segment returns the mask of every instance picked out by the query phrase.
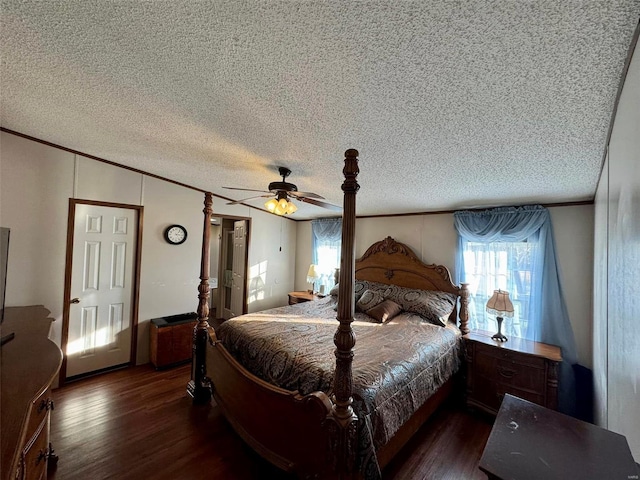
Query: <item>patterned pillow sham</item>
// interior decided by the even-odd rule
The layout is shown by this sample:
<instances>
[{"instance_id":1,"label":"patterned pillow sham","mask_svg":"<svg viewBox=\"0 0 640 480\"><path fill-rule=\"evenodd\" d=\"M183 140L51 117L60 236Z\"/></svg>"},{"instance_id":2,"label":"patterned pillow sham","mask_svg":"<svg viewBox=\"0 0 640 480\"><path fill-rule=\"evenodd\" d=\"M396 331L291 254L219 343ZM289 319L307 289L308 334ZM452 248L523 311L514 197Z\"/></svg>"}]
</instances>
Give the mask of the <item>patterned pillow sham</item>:
<instances>
[{"instance_id":1,"label":"patterned pillow sham","mask_svg":"<svg viewBox=\"0 0 640 480\"><path fill-rule=\"evenodd\" d=\"M354 286L355 301L357 301L364 292L366 290L369 288L369 282L365 281L356 280ZM337 296L339 291L339 284L336 284L330 291L330 295Z\"/></svg>"},{"instance_id":2,"label":"patterned pillow sham","mask_svg":"<svg viewBox=\"0 0 640 480\"><path fill-rule=\"evenodd\" d=\"M367 315L379 323L384 323L389 321L395 317L402 312L402 307L398 304L392 301L387 299L380 303L374 307L366 311Z\"/></svg>"},{"instance_id":3,"label":"patterned pillow sham","mask_svg":"<svg viewBox=\"0 0 640 480\"><path fill-rule=\"evenodd\" d=\"M412 289L392 285L388 285L382 294L386 299L390 299L399 304L404 311L418 314L428 321L436 325L446 326L449 316L454 310L456 303L456 295L447 292Z\"/></svg>"},{"instance_id":4,"label":"patterned pillow sham","mask_svg":"<svg viewBox=\"0 0 640 480\"><path fill-rule=\"evenodd\" d=\"M383 302L385 299L380 292L367 289L363 293L360 298L356 303L355 307L357 311L365 312Z\"/></svg>"},{"instance_id":5,"label":"patterned pillow sham","mask_svg":"<svg viewBox=\"0 0 640 480\"><path fill-rule=\"evenodd\" d=\"M364 280L356 280L354 286L354 291L356 295L361 294L367 289L382 292L390 285L386 284ZM330 295L334 296L338 296L338 290L339 284L337 284L330 290Z\"/></svg>"}]
</instances>

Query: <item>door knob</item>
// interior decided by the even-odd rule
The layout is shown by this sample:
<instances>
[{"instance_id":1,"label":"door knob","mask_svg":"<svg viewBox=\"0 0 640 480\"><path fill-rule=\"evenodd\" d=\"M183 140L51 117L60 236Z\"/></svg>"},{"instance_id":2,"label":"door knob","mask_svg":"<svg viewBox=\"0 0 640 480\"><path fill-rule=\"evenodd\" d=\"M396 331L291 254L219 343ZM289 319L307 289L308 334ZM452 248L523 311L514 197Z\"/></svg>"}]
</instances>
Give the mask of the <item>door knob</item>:
<instances>
[{"instance_id":1,"label":"door knob","mask_svg":"<svg viewBox=\"0 0 640 480\"><path fill-rule=\"evenodd\" d=\"M70 300L71 305L72 304L76 304L80 303L80 299L78 298L74 298Z\"/></svg>"}]
</instances>

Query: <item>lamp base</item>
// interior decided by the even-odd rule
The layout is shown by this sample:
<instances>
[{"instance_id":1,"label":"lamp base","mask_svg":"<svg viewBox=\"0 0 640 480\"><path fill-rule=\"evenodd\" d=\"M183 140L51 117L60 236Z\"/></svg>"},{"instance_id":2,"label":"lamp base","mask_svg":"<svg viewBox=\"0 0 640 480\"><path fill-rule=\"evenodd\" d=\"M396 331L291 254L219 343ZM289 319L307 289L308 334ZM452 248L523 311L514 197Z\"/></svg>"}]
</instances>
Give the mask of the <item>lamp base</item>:
<instances>
[{"instance_id":1,"label":"lamp base","mask_svg":"<svg viewBox=\"0 0 640 480\"><path fill-rule=\"evenodd\" d=\"M500 342L504 342L508 341L508 338L502 334L500 333L496 333L491 337L492 339Z\"/></svg>"},{"instance_id":2,"label":"lamp base","mask_svg":"<svg viewBox=\"0 0 640 480\"><path fill-rule=\"evenodd\" d=\"M502 334L501 329L503 318L501 317L496 317L496 319L498 323L498 332L491 337L492 339L497 341L500 342L504 342L508 341L508 338L504 335Z\"/></svg>"}]
</instances>

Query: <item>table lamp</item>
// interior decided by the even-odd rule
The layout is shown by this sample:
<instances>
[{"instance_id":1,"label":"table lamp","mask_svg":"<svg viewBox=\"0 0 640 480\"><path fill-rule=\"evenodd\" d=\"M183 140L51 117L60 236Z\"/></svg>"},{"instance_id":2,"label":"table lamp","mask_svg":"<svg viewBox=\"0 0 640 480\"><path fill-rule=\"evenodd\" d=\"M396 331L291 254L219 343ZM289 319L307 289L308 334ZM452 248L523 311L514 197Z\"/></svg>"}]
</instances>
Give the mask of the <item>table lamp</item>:
<instances>
[{"instance_id":1,"label":"table lamp","mask_svg":"<svg viewBox=\"0 0 640 480\"><path fill-rule=\"evenodd\" d=\"M317 267L315 264L311 264L308 271L307 278L307 282L312 284L312 289L308 292L313 294L315 289L315 282L319 277L320 276L317 271Z\"/></svg>"},{"instance_id":2,"label":"table lamp","mask_svg":"<svg viewBox=\"0 0 640 480\"><path fill-rule=\"evenodd\" d=\"M486 304L486 310L488 313L496 315L496 319L498 324L498 332L491 338L500 342L505 342L508 340L506 336L502 334L501 327L503 320L503 316L509 317L513 317L514 308L512 303L510 300L508 292L499 289L495 290L493 294Z\"/></svg>"}]
</instances>

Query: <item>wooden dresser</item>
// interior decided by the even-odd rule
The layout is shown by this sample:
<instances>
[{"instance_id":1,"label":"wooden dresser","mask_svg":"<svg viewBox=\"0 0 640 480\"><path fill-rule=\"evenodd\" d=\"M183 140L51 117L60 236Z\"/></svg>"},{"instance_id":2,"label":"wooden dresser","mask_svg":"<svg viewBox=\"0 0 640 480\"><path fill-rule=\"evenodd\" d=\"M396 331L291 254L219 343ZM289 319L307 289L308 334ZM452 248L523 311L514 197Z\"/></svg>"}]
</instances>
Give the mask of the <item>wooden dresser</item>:
<instances>
[{"instance_id":1,"label":"wooden dresser","mask_svg":"<svg viewBox=\"0 0 640 480\"><path fill-rule=\"evenodd\" d=\"M31 306L27 307L9 307L5 309L3 322L1 328L2 336L15 332L15 338L2 346L2 360L0 394L1 410L1 480L42 479L47 477L47 464L54 463L57 459L52 450L49 437L50 429L50 416L54 406L50 387L60 368L62 361L62 351L48 338L52 321L49 317L50 311L42 306Z\"/></svg>"},{"instance_id":2,"label":"wooden dresser","mask_svg":"<svg viewBox=\"0 0 640 480\"><path fill-rule=\"evenodd\" d=\"M473 331L464 336L467 365L466 398L468 407L476 407L495 415L499 409L505 394L511 394L551 409L557 410L558 366L562 360L560 347L513 337L504 343L493 341L491 332Z\"/></svg>"}]
</instances>

